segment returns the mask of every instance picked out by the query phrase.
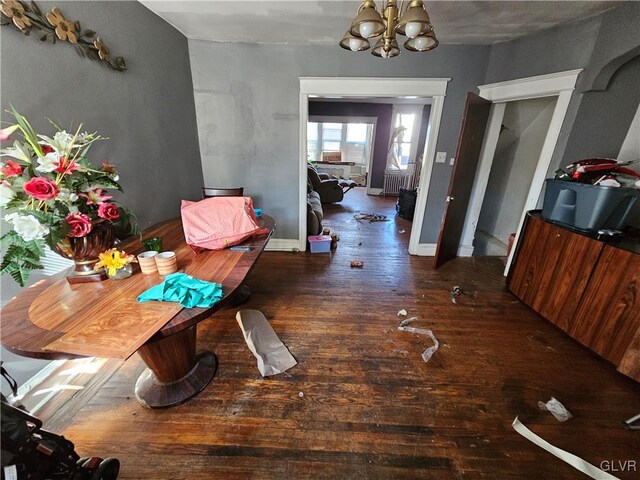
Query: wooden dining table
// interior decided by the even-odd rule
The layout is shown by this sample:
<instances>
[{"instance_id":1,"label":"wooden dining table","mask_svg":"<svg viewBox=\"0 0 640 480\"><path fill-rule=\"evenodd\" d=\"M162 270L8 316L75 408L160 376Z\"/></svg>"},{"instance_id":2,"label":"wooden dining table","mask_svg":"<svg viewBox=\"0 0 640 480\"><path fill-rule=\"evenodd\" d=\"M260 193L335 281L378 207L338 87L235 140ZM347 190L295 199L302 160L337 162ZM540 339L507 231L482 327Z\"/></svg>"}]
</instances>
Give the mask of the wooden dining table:
<instances>
[{"instance_id":1,"label":"wooden dining table","mask_svg":"<svg viewBox=\"0 0 640 480\"><path fill-rule=\"evenodd\" d=\"M147 366L136 382L135 393L139 402L146 407L165 407L181 403L196 395L210 383L217 369L215 353L206 351L196 354L196 326L221 308L234 304L245 279L263 251L275 228L275 220L264 214L259 220L260 226L269 230L267 234L253 236L234 248L196 253L185 242L181 219L177 218L163 222L145 231L145 237L162 237L164 250L176 252L178 270L199 279L222 284L223 298L210 308L183 308L179 303L154 301L141 303L137 301L138 295L165 280L159 273L145 275L135 265L134 274L127 279L71 284L66 279L67 271L44 279L27 288L8 302L2 310L2 345L10 351L23 356L52 360L85 357L97 357L125 359L137 352ZM139 238L116 246L130 254L138 254L144 250Z\"/></svg>"}]
</instances>

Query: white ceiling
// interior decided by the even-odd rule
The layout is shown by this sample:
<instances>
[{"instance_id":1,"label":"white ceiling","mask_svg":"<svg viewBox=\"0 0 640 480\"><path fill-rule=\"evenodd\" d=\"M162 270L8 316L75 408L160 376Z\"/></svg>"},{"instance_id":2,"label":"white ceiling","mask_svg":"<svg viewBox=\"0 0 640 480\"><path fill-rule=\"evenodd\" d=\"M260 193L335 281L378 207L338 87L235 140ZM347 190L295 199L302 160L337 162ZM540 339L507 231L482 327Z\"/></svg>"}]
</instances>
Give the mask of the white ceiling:
<instances>
[{"instance_id":1,"label":"white ceiling","mask_svg":"<svg viewBox=\"0 0 640 480\"><path fill-rule=\"evenodd\" d=\"M360 3L353 0L235 0L189 1L157 0L139 0L147 7L176 28L189 38L220 42L232 42L303 45L336 45L350 25ZM594 15L614 7L621 2L607 1L427 1L426 5L438 38L442 44L489 44L506 41L557 25ZM384 1L377 1L379 9Z\"/></svg>"}]
</instances>

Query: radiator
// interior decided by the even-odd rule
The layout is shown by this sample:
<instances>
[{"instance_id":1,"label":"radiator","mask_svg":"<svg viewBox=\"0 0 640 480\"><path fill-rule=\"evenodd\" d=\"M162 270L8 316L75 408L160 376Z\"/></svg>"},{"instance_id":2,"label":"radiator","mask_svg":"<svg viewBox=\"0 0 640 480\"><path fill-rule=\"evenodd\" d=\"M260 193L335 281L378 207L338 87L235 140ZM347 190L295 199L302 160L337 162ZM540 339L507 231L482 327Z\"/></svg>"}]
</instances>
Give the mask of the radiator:
<instances>
[{"instance_id":1,"label":"radiator","mask_svg":"<svg viewBox=\"0 0 640 480\"><path fill-rule=\"evenodd\" d=\"M405 171L391 170L385 170L384 178L383 193L386 196L399 196L399 188L409 188L413 183L413 177L414 175Z\"/></svg>"}]
</instances>

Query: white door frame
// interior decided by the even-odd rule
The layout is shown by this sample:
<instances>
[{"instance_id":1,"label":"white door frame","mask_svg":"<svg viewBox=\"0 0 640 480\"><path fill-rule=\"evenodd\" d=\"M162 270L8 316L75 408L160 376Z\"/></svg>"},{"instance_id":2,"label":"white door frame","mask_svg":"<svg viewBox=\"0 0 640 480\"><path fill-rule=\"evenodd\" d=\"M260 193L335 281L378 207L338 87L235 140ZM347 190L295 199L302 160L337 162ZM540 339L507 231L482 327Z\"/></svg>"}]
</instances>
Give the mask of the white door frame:
<instances>
[{"instance_id":1,"label":"white door frame","mask_svg":"<svg viewBox=\"0 0 640 480\"><path fill-rule=\"evenodd\" d=\"M493 102L486 133L480 156L478 168L465 221L459 255L470 256L473 252L473 241L492 166L505 109L508 102L547 97L558 97L526 199L517 230L514 245L517 243L524 220L526 212L536 208L552 158L554 151L577 79L582 69L573 70L479 86L480 96ZM508 258L504 274L506 276L510 267L515 248L512 249Z\"/></svg>"},{"instance_id":2,"label":"white door frame","mask_svg":"<svg viewBox=\"0 0 640 480\"><path fill-rule=\"evenodd\" d=\"M429 126L423 158L423 164L409 245L409 253L418 255L431 250L431 244L420 244L420 240L433 164L435 158L436 146L446 91L449 78L414 79L408 78L339 77L300 77L299 114L300 121L299 154L300 161L299 184L299 250L306 251L306 180L307 176L306 147L309 96L390 97L414 96L421 97L433 97L430 113Z\"/></svg>"}]
</instances>

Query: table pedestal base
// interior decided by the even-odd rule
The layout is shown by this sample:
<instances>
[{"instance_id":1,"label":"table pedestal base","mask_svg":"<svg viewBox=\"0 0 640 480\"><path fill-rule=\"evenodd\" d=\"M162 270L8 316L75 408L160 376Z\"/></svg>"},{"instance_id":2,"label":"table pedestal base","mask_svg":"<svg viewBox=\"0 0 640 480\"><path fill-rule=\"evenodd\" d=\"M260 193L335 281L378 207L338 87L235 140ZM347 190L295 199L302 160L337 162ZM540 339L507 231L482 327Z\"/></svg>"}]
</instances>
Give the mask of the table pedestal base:
<instances>
[{"instance_id":1,"label":"table pedestal base","mask_svg":"<svg viewBox=\"0 0 640 480\"><path fill-rule=\"evenodd\" d=\"M171 336L142 346L138 351L148 368L141 374L136 383L135 394L138 401L144 406L150 408L161 408L179 404L195 396L208 385L215 375L217 368L217 361L215 355L210 352L204 352L195 357L196 326L194 326Z\"/></svg>"}]
</instances>

